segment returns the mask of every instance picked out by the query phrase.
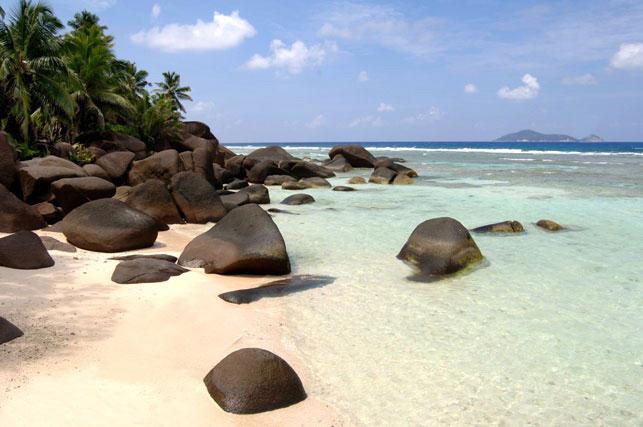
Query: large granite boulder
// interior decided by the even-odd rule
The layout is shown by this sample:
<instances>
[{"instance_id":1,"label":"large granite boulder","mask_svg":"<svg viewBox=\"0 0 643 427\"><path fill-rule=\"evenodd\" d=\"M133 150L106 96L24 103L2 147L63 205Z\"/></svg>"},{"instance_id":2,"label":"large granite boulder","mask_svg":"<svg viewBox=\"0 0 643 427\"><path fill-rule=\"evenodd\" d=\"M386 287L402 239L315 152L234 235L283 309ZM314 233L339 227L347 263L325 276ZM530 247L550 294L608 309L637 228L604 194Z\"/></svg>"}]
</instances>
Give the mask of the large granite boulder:
<instances>
[{"instance_id":1,"label":"large granite boulder","mask_svg":"<svg viewBox=\"0 0 643 427\"><path fill-rule=\"evenodd\" d=\"M116 186L109 181L96 177L82 177L80 178L66 178L56 181L51 184L51 189L56 198L63 210L67 213L87 202L104 198L111 198L116 193Z\"/></svg>"},{"instance_id":2,"label":"large granite boulder","mask_svg":"<svg viewBox=\"0 0 643 427\"><path fill-rule=\"evenodd\" d=\"M36 234L30 231L21 231L0 239L0 266L16 269L29 270L39 269L51 267L55 264L41 240Z\"/></svg>"},{"instance_id":3,"label":"large granite boulder","mask_svg":"<svg viewBox=\"0 0 643 427\"><path fill-rule=\"evenodd\" d=\"M187 134L175 147L179 151L187 150L191 151L195 151L197 149L202 148L214 153L218 144L217 140L210 140L196 136L191 134Z\"/></svg>"},{"instance_id":4,"label":"large granite boulder","mask_svg":"<svg viewBox=\"0 0 643 427\"><path fill-rule=\"evenodd\" d=\"M179 259L179 264L184 266L193 268L204 267L206 273L223 274L286 275L290 273L290 263L284 240L279 230L268 213L255 204L247 204L232 210L210 230L191 241L184 250Z\"/></svg>"},{"instance_id":5,"label":"large granite boulder","mask_svg":"<svg viewBox=\"0 0 643 427\"><path fill-rule=\"evenodd\" d=\"M24 201L31 203L36 203L49 200L50 195L50 184L55 181L65 178L82 177L88 176L83 168L70 161L54 156L48 156L44 158L38 158L23 162L18 173Z\"/></svg>"},{"instance_id":6,"label":"large granite boulder","mask_svg":"<svg viewBox=\"0 0 643 427\"><path fill-rule=\"evenodd\" d=\"M164 260L149 258L138 258L138 259L123 261L118 264L113 273L111 279L113 282L121 284L148 283L154 283L167 281L170 277L177 276L190 271L174 263Z\"/></svg>"},{"instance_id":7,"label":"large granite boulder","mask_svg":"<svg viewBox=\"0 0 643 427\"><path fill-rule=\"evenodd\" d=\"M224 217L227 212L221 200L214 187L203 177L193 172L182 172L177 174L172 178L171 185L171 193L174 200L179 209L188 223L195 223L200 224L210 222L215 222Z\"/></svg>"},{"instance_id":8,"label":"large granite boulder","mask_svg":"<svg viewBox=\"0 0 643 427\"><path fill-rule=\"evenodd\" d=\"M246 156L243 162L243 167L248 170L252 169L256 163L267 160L273 161L276 164L282 161L286 161L299 160L293 156L280 146L269 146L255 150Z\"/></svg>"},{"instance_id":9,"label":"large granite boulder","mask_svg":"<svg viewBox=\"0 0 643 427\"><path fill-rule=\"evenodd\" d=\"M203 379L209 394L224 411L239 414L253 414L283 408L305 400L306 394L300 379L290 365L280 357L266 350L255 348L244 348L228 355L213 368Z\"/></svg>"},{"instance_id":10,"label":"large granite boulder","mask_svg":"<svg viewBox=\"0 0 643 427\"><path fill-rule=\"evenodd\" d=\"M32 206L36 210L48 224L54 224L60 221L64 216L64 212L61 207L56 206L49 202L42 202Z\"/></svg>"},{"instance_id":11,"label":"large granite boulder","mask_svg":"<svg viewBox=\"0 0 643 427\"><path fill-rule=\"evenodd\" d=\"M214 159L213 150L202 147L196 149L192 152L193 166L193 171L198 175L202 177L212 185L216 187L217 182L215 178L213 163Z\"/></svg>"},{"instance_id":12,"label":"large granite boulder","mask_svg":"<svg viewBox=\"0 0 643 427\"><path fill-rule=\"evenodd\" d=\"M88 176L96 177L101 178L105 180L112 180L112 179L103 168L96 164L87 164L82 166Z\"/></svg>"},{"instance_id":13,"label":"large granite boulder","mask_svg":"<svg viewBox=\"0 0 643 427\"><path fill-rule=\"evenodd\" d=\"M155 179L151 179L132 188L125 202L127 205L144 213L155 219L160 226L171 224L178 224L184 222L172 196L162 181Z\"/></svg>"},{"instance_id":14,"label":"large granite boulder","mask_svg":"<svg viewBox=\"0 0 643 427\"><path fill-rule=\"evenodd\" d=\"M269 190L264 185L258 184L254 184L240 190L239 189L239 193L246 194L249 196L249 203L262 204L269 204L270 202Z\"/></svg>"},{"instance_id":15,"label":"large granite boulder","mask_svg":"<svg viewBox=\"0 0 643 427\"><path fill-rule=\"evenodd\" d=\"M354 144L349 145L342 145L333 147L329 153L329 158L333 159L338 155L342 155L352 167L361 168L373 168L375 163L377 160L370 152L360 145Z\"/></svg>"},{"instance_id":16,"label":"large granite boulder","mask_svg":"<svg viewBox=\"0 0 643 427\"><path fill-rule=\"evenodd\" d=\"M142 212L138 211L115 199L111 198L98 200L89 202L79 207L66 216L61 223L63 232L68 241L76 247L92 251L112 253L144 248L152 246L156 240L158 233L156 220Z\"/></svg>"},{"instance_id":17,"label":"large granite boulder","mask_svg":"<svg viewBox=\"0 0 643 427\"><path fill-rule=\"evenodd\" d=\"M451 218L444 217L442 218L435 218L424 222L415 229L398 255L397 258L410 265L424 275L439 276L454 273L482 260L483 256L469 232L460 222Z\"/></svg>"},{"instance_id":18,"label":"large granite boulder","mask_svg":"<svg viewBox=\"0 0 643 427\"><path fill-rule=\"evenodd\" d=\"M225 164L226 160L227 160L235 156L236 156L236 154L226 147L222 145L219 144L215 157L215 163L223 167Z\"/></svg>"},{"instance_id":19,"label":"large granite boulder","mask_svg":"<svg viewBox=\"0 0 643 427\"><path fill-rule=\"evenodd\" d=\"M498 223L483 226L475 228L471 231L475 233L521 233L525 231L523 226L520 222L511 220Z\"/></svg>"},{"instance_id":20,"label":"large granite boulder","mask_svg":"<svg viewBox=\"0 0 643 427\"><path fill-rule=\"evenodd\" d=\"M375 169L369 178L369 183L380 184L389 184L395 179L396 173L392 170L384 167L380 167Z\"/></svg>"},{"instance_id":21,"label":"large granite boulder","mask_svg":"<svg viewBox=\"0 0 643 427\"><path fill-rule=\"evenodd\" d=\"M325 167L314 164L315 163L300 161L291 166L290 171L291 175L298 179L307 178L317 177L324 178L331 178L336 176L333 171Z\"/></svg>"},{"instance_id":22,"label":"large granite boulder","mask_svg":"<svg viewBox=\"0 0 643 427\"><path fill-rule=\"evenodd\" d=\"M288 175L288 171L279 168L275 162L271 160L264 160L257 163L249 170L247 174L247 178L250 183L255 183L260 184L264 183L267 177L273 175Z\"/></svg>"},{"instance_id":23,"label":"large granite boulder","mask_svg":"<svg viewBox=\"0 0 643 427\"><path fill-rule=\"evenodd\" d=\"M301 183L307 187L305 188L330 188L331 186L330 182L323 178L319 177L311 177L309 178L304 178L299 181Z\"/></svg>"},{"instance_id":24,"label":"large granite boulder","mask_svg":"<svg viewBox=\"0 0 643 427\"><path fill-rule=\"evenodd\" d=\"M9 142L8 134L0 130L0 185L3 185L9 189L14 183L17 171L17 155L15 149Z\"/></svg>"},{"instance_id":25,"label":"large granite boulder","mask_svg":"<svg viewBox=\"0 0 643 427\"><path fill-rule=\"evenodd\" d=\"M229 171L234 177L242 179L246 178L246 170L243 166L246 157L242 155L236 155L226 160L224 165L225 169Z\"/></svg>"},{"instance_id":26,"label":"large granite boulder","mask_svg":"<svg viewBox=\"0 0 643 427\"><path fill-rule=\"evenodd\" d=\"M129 173L129 185L134 186L140 184L149 179L158 179L162 181L166 184L169 184L173 176L180 172L180 166L179 153L175 150L164 150L145 159L134 162Z\"/></svg>"},{"instance_id":27,"label":"large granite boulder","mask_svg":"<svg viewBox=\"0 0 643 427\"><path fill-rule=\"evenodd\" d=\"M301 194L295 194L288 197L283 200L280 204L289 205L301 205L314 203L315 199L311 196L307 194L299 193Z\"/></svg>"},{"instance_id":28,"label":"large granite boulder","mask_svg":"<svg viewBox=\"0 0 643 427\"><path fill-rule=\"evenodd\" d=\"M184 129L184 133L193 135L202 138L209 140L214 140L218 142L217 139L211 131L210 127L206 124L202 122L194 121L187 121L183 123Z\"/></svg>"},{"instance_id":29,"label":"large granite boulder","mask_svg":"<svg viewBox=\"0 0 643 427\"><path fill-rule=\"evenodd\" d=\"M249 187L249 183L247 181L238 179L235 178L234 180L226 185L226 190L239 190L243 188Z\"/></svg>"},{"instance_id":30,"label":"large granite boulder","mask_svg":"<svg viewBox=\"0 0 643 427\"><path fill-rule=\"evenodd\" d=\"M104 156L105 153L129 151L134 154L136 160L145 158L147 153L147 147L144 142L132 136L126 134L109 131L98 131L83 134L76 138L76 142L81 143L91 149L100 150Z\"/></svg>"},{"instance_id":31,"label":"large granite boulder","mask_svg":"<svg viewBox=\"0 0 643 427\"><path fill-rule=\"evenodd\" d=\"M40 229L47 226L46 222L36 209L20 200L12 193L6 189L4 185L0 184L0 232L7 233L13 233L19 231Z\"/></svg>"},{"instance_id":32,"label":"large granite boulder","mask_svg":"<svg viewBox=\"0 0 643 427\"><path fill-rule=\"evenodd\" d=\"M13 324L4 318L0 316L0 345L4 344L23 336L23 332L17 327Z\"/></svg>"},{"instance_id":33,"label":"large granite boulder","mask_svg":"<svg viewBox=\"0 0 643 427\"><path fill-rule=\"evenodd\" d=\"M353 169L350 164L342 154L336 154L333 159L325 163L324 167L332 171L337 172L348 172Z\"/></svg>"},{"instance_id":34,"label":"large granite boulder","mask_svg":"<svg viewBox=\"0 0 643 427\"><path fill-rule=\"evenodd\" d=\"M270 175L265 179L264 184L264 185L269 186L280 186L284 184L282 183L289 182L295 182L298 180L288 175Z\"/></svg>"},{"instance_id":35,"label":"large granite boulder","mask_svg":"<svg viewBox=\"0 0 643 427\"><path fill-rule=\"evenodd\" d=\"M215 181L217 185L217 189L224 184L232 183L235 179L233 174L222 166L216 163L213 163L213 170Z\"/></svg>"},{"instance_id":36,"label":"large granite boulder","mask_svg":"<svg viewBox=\"0 0 643 427\"><path fill-rule=\"evenodd\" d=\"M117 151L105 155L99 158L95 163L102 168L113 181L117 182L123 180L135 158L135 154L128 151Z\"/></svg>"},{"instance_id":37,"label":"large granite boulder","mask_svg":"<svg viewBox=\"0 0 643 427\"><path fill-rule=\"evenodd\" d=\"M224 195L220 196L223 204L227 211L229 211L238 207L249 203L250 201L248 194L244 193L237 192L232 194Z\"/></svg>"}]
</instances>

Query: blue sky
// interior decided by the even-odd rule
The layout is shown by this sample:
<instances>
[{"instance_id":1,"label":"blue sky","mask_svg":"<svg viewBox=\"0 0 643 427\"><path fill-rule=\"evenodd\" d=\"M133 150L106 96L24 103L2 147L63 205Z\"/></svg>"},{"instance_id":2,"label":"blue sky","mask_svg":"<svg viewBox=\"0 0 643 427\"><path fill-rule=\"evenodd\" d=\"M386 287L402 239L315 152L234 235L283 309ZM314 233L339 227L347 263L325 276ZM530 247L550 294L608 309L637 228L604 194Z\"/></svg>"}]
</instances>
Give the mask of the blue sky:
<instances>
[{"instance_id":1,"label":"blue sky","mask_svg":"<svg viewBox=\"0 0 643 427\"><path fill-rule=\"evenodd\" d=\"M610 140L643 140L643 0L523 1L458 0L366 2L295 1L57 0L49 2L65 21L82 7L95 11L116 38L118 55L132 60L149 71L154 82L164 70L177 71L192 88L195 102L188 107L188 118L208 121L223 142L426 140L488 140L523 128L581 136L596 133Z\"/></svg>"}]
</instances>

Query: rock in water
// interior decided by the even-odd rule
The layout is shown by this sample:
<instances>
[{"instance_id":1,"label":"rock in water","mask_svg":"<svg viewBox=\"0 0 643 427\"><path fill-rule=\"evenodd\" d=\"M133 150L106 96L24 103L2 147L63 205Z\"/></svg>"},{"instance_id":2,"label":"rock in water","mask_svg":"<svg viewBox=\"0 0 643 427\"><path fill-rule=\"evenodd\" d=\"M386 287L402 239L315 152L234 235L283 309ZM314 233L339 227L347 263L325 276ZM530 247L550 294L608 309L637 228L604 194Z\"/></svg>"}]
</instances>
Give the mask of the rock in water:
<instances>
[{"instance_id":1,"label":"rock in water","mask_svg":"<svg viewBox=\"0 0 643 427\"><path fill-rule=\"evenodd\" d=\"M242 189L237 193L247 194L249 198L249 203L260 204L270 204L270 199L269 192L268 188L260 184L256 184Z\"/></svg>"},{"instance_id":2,"label":"rock in water","mask_svg":"<svg viewBox=\"0 0 643 427\"><path fill-rule=\"evenodd\" d=\"M46 222L36 209L20 200L0 183L0 232L7 233L11 233L19 231L40 229L47 226Z\"/></svg>"},{"instance_id":3,"label":"rock in water","mask_svg":"<svg viewBox=\"0 0 643 427\"><path fill-rule=\"evenodd\" d=\"M195 223L199 224L218 221L228 213L214 187L203 177L193 172L180 172L172 178L171 190L174 200L188 223Z\"/></svg>"},{"instance_id":4,"label":"rock in water","mask_svg":"<svg viewBox=\"0 0 643 427\"><path fill-rule=\"evenodd\" d=\"M138 258L133 260L123 261L118 264L111 278L113 282L121 284L148 283L164 282L173 276L177 276L190 271L174 263L163 260L151 258Z\"/></svg>"},{"instance_id":5,"label":"rock in water","mask_svg":"<svg viewBox=\"0 0 643 427\"><path fill-rule=\"evenodd\" d=\"M367 183L366 179L360 176L355 176L357 177L353 177L348 180L348 184L355 185L365 184Z\"/></svg>"},{"instance_id":6,"label":"rock in water","mask_svg":"<svg viewBox=\"0 0 643 427\"><path fill-rule=\"evenodd\" d=\"M210 230L191 241L184 250L179 259L179 264L191 268L205 267L205 273L226 274L283 275L290 273L290 263L284 240L279 230L268 213L255 204L247 204L232 210Z\"/></svg>"},{"instance_id":7,"label":"rock in water","mask_svg":"<svg viewBox=\"0 0 643 427\"><path fill-rule=\"evenodd\" d=\"M354 145L346 145L336 146L331 149L329 153L329 158L332 159L341 154L352 167L361 168L373 168L375 163L377 160L370 152L360 145L352 144Z\"/></svg>"},{"instance_id":8,"label":"rock in water","mask_svg":"<svg viewBox=\"0 0 643 427\"><path fill-rule=\"evenodd\" d=\"M158 235L156 220L142 212L138 211L115 199L101 199L84 204L63 218L62 225L63 232L69 242L77 247L91 251L112 253L145 248L153 245Z\"/></svg>"},{"instance_id":9,"label":"rock in water","mask_svg":"<svg viewBox=\"0 0 643 427\"><path fill-rule=\"evenodd\" d=\"M338 172L347 172L352 170L352 166L348 162L343 155L337 154L333 159L328 162L324 164L325 167L333 171Z\"/></svg>"},{"instance_id":10,"label":"rock in water","mask_svg":"<svg viewBox=\"0 0 643 427\"><path fill-rule=\"evenodd\" d=\"M272 176L268 176L264 182L264 185L269 186L281 185L286 182L294 182L298 181L294 178L288 175L270 175Z\"/></svg>"},{"instance_id":11,"label":"rock in water","mask_svg":"<svg viewBox=\"0 0 643 427\"><path fill-rule=\"evenodd\" d=\"M227 412L239 414L253 414L283 408L305 400L306 394L300 379L287 362L269 351L257 348L244 348L228 355L213 368L204 378L204 382L210 395L221 408Z\"/></svg>"},{"instance_id":12,"label":"rock in water","mask_svg":"<svg viewBox=\"0 0 643 427\"><path fill-rule=\"evenodd\" d=\"M382 184L390 184L393 180L397 174L392 170L384 167L380 167L375 169L369 179L369 183Z\"/></svg>"},{"instance_id":13,"label":"rock in water","mask_svg":"<svg viewBox=\"0 0 643 427\"><path fill-rule=\"evenodd\" d=\"M154 218L160 224L178 224L184 222L172 196L162 181L155 179L151 179L132 188L125 202L129 206L142 212Z\"/></svg>"},{"instance_id":14,"label":"rock in water","mask_svg":"<svg viewBox=\"0 0 643 427\"><path fill-rule=\"evenodd\" d=\"M471 232L478 233L520 233L524 232L524 227L520 222L516 221L506 221L498 223L487 225L475 228Z\"/></svg>"},{"instance_id":15,"label":"rock in water","mask_svg":"<svg viewBox=\"0 0 643 427\"><path fill-rule=\"evenodd\" d=\"M281 202L281 204L290 205L297 205L310 204L315 202L315 199L311 196L307 194L296 194L288 197Z\"/></svg>"},{"instance_id":16,"label":"rock in water","mask_svg":"<svg viewBox=\"0 0 643 427\"><path fill-rule=\"evenodd\" d=\"M308 178L304 178L299 181L299 182L303 184L308 188L330 188L331 184L326 179L319 177L312 177Z\"/></svg>"},{"instance_id":17,"label":"rock in water","mask_svg":"<svg viewBox=\"0 0 643 427\"><path fill-rule=\"evenodd\" d=\"M397 258L405 262L420 271L422 274L440 276L454 273L474 263L481 261L483 256L469 232L460 222L451 218L444 217L429 220L422 223L415 229L398 255Z\"/></svg>"},{"instance_id":18,"label":"rock in water","mask_svg":"<svg viewBox=\"0 0 643 427\"><path fill-rule=\"evenodd\" d=\"M8 267L13 269L32 270L51 267L55 264L41 240L36 234L30 231L22 231L0 239L0 266Z\"/></svg>"},{"instance_id":19,"label":"rock in water","mask_svg":"<svg viewBox=\"0 0 643 427\"><path fill-rule=\"evenodd\" d=\"M0 316L0 345L11 341L24 335L20 329L4 318Z\"/></svg>"},{"instance_id":20,"label":"rock in water","mask_svg":"<svg viewBox=\"0 0 643 427\"><path fill-rule=\"evenodd\" d=\"M559 224L554 221L545 219L541 220L539 220L536 225L539 227L549 231L559 231L563 229L563 227Z\"/></svg>"},{"instance_id":21,"label":"rock in water","mask_svg":"<svg viewBox=\"0 0 643 427\"><path fill-rule=\"evenodd\" d=\"M344 192L349 192L356 191L356 189L352 187L346 186L337 186L332 189L333 191Z\"/></svg>"}]
</instances>

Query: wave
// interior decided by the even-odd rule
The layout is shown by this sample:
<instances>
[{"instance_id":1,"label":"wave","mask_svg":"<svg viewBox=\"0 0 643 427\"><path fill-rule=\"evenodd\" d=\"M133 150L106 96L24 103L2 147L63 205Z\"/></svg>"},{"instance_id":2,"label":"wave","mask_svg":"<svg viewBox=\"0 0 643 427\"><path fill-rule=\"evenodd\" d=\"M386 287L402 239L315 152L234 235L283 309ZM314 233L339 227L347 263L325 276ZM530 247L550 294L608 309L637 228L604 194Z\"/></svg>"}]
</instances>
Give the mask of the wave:
<instances>
[{"instance_id":1,"label":"wave","mask_svg":"<svg viewBox=\"0 0 643 427\"><path fill-rule=\"evenodd\" d=\"M458 148L429 148L407 147L392 147L371 146L365 145L366 149L373 152L422 152L426 153L435 152L440 152L498 154L560 155L593 156L643 156L643 153L627 152L573 151L513 149L509 148L472 148L468 147ZM297 151L328 151L330 147L324 146L282 145L283 149ZM232 150L253 150L274 144L269 144L265 145L230 145L226 147Z\"/></svg>"}]
</instances>

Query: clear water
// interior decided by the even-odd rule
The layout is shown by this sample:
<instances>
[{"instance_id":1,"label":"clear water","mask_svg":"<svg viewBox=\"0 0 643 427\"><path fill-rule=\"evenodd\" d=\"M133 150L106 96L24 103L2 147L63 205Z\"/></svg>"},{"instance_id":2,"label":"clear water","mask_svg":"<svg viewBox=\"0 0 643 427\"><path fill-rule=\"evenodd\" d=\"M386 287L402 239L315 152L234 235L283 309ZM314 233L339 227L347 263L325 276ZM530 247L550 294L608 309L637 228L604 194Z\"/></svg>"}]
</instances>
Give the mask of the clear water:
<instances>
[{"instance_id":1,"label":"clear water","mask_svg":"<svg viewBox=\"0 0 643 427\"><path fill-rule=\"evenodd\" d=\"M531 147L432 146L414 147L374 146L377 155L402 157L422 175L414 186L360 186L356 193L306 190L318 200L312 205L285 208L300 215L276 215L275 219L285 236L295 273L336 276L334 284L283 298L279 302L286 314L287 339L310 367L308 391L336 406L359 425L434 425L438 424L643 425L643 155L641 144L602 150L597 146L577 148ZM519 236L474 236L486 259L483 265L468 274L428 284L408 280L410 269L394 257L415 227L426 219L450 215L470 227L511 219L522 221L528 232ZM570 228L568 232L548 233L532 225L541 218L553 219ZM294 155L324 158L327 147L298 146L291 149ZM292 192L271 188L271 196L276 203ZM331 180L335 184L344 184L349 176L369 174L358 170ZM241 152L250 148L234 147Z\"/></svg>"}]
</instances>

